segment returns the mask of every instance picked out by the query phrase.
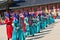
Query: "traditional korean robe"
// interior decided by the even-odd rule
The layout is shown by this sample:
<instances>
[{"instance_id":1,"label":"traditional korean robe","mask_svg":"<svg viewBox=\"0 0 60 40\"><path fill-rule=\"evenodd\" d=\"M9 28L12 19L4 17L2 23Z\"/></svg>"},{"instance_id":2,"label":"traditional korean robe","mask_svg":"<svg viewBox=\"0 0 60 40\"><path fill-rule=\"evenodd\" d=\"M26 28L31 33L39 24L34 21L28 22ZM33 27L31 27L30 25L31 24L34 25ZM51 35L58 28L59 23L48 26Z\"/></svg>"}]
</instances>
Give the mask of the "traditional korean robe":
<instances>
[{"instance_id":1,"label":"traditional korean robe","mask_svg":"<svg viewBox=\"0 0 60 40\"><path fill-rule=\"evenodd\" d=\"M50 11L49 19L49 21L50 19L49 24L51 24L56 21L54 19L53 16L53 15Z\"/></svg>"},{"instance_id":2,"label":"traditional korean robe","mask_svg":"<svg viewBox=\"0 0 60 40\"><path fill-rule=\"evenodd\" d=\"M21 26L25 36L26 36L26 24L24 22L24 16L25 15L21 14L20 13L19 22Z\"/></svg>"},{"instance_id":3,"label":"traditional korean robe","mask_svg":"<svg viewBox=\"0 0 60 40\"><path fill-rule=\"evenodd\" d=\"M36 15L36 19L37 31L39 34L41 27L41 15L40 11L36 11L38 12L34 15Z\"/></svg>"},{"instance_id":4,"label":"traditional korean robe","mask_svg":"<svg viewBox=\"0 0 60 40\"><path fill-rule=\"evenodd\" d=\"M24 19L25 25L26 23L26 36L29 36L30 35L30 31L28 22L28 18L27 15Z\"/></svg>"},{"instance_id":5,"label":"traditional korean robe","mask_svg":"<svg viewBox=\"0 0 60 40\"><path fill-rule=\"evenodd\" d=\"M22 29L22 30L24 34L25 37L26 35L26 24L24 22L22 26L21 25Z\"/></svg>"},{"instance_id":6,"label":"traditional korean robe","mask_svg":"<svg viewBox=\"0 0 60 40\"><path fill-rule=\"evenodd\" d=\"M14 18L12 25L13 27L12 39L13 40L25 40L25 38L22 28L20 27L18 19Z\"/></svg>"},{"instance_id":7,"label":"traditional korean robe","mask_svg":"<svg viewBox=\"0 0 60 40\"><path fill-rule=\"evenodd\" d=\"M46 22L47 20L47 25L51 24L50 23L50 15L47 15L47 19Z\"/></svg>"},{"instance_id":8,"label":"traditional korean robe","mask_svg":"<svg viewBox=\"0 0 60 40\"><path fill-rule=\"evenodd\" d=\"M12 38L12 29L13 31L12 23L12 19L8 20L10 19L5 18L4 22L6 25L6 30L8 39Z\"/></svg>"},{"instance_id":9,"label":"traditional korean robe","mask_svg":"<svg viewBox=\"0 0 60 40\"><path fill-rule=\"evenodd\" d=\"M31 17L33 16L29 14L29 19L28 20L30 32L30 35L34 35L34 29L32 23L32 18Z\"/></svg>"},{"instance_id":10,"label":"traditional korean robe","mask_svg":"<svg viewBox=\"0 0 60 40\"><path fill-rule=\"evenodd\" d=\"M37 32L40 32L41 27L40 24L41 26L39 19L39 15L37 18L37 25L36 23L37 27Z\"/></svg>"},{"instance_id":11,"label":"traditional korean robe","mask_svg":"<svg viewBox=\"0 0 60 40\"><path fill-rule=\"evenodd\" d=\"M46 18L44 17L46 17L45 13L42 13L41 20L42 18L42 25L41 23L42 29L46 29L45 28L47 24L46 23Z\"/></svg>"},{"instance_id":12,"label":"traditional korean robe","mask_svg":"<svg viewBox=\"0 0 60 40\"><path fill-rule=\"evenodd\" d=\"M40 29L42 29L42 14L38 14L38 16L40 24Z\"/></svg>"},{"instance_id":13,"label":"traditional korean robe","mask_svg":"<svg viewBox=\"0 0 60 40\"><path fill-rule=\"evenodd\" d=\"M50 24L54 23L54 17L53 19L52 15L50 15Z\"/></svg>"},{"instance_id":14,"label":"traditional korean robe","mask_svg":"<svg viewBox=\"0 0 60 40\"><path fill-rule=\"evenodd\" d=\"M33 24L32 22L32 25L34 29L34 33L37 33L37 18L35 16L32 20Z\"/></svg>"},{"instance_id":15,"label":"traditional korean robe","mask_svg":"<svg viewBox=\"0 0 60 40\"><path fill-rule=\"evenodd\" d=\"M28 13L26 12L24 12L24 22L26 25L26 36L29 36L30 35L30 31L28 21Z\"/></svg>"}]
</instances>

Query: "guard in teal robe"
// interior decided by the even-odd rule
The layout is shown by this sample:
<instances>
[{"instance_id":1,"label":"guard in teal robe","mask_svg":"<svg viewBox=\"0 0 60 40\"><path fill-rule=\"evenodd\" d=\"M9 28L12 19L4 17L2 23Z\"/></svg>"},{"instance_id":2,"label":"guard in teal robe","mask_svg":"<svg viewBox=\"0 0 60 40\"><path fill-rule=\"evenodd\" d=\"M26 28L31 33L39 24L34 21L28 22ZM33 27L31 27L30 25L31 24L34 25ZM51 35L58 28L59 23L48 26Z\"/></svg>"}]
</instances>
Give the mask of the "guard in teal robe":
<instances>
[{"instance_id":1,"label":"guard in teal robe","mask_svg":"<svg viewBox=\"0 0 60 40\"><path fill-rule=\"evenodd\" d=\"M37 33L40 33L40 29L41 29L40 25L41 25L39 20L39 16L37 16L37 21L36 19L37 23L36 21L37 29Z\"/></svg>"},{"instance_id":2,"label":"guard in teal robe","mask_svg":"<svg viewBox=\"0 0 60 40\"><path fill-rule=\"evenodd\" d=\"M32 24L34 28L34 32L36 33L40 32L40 26L39 15L38 17L35 13L32 20L34 20L32 22L34 23Z\"/></svg>"},{"instance_id":3,"label":"guard in teal robe","mask_svg":"<svg viewBox=\"0 0 60 40\"><path fill-rule=\"evenodd\" d=\"M42 16L42 25L41 23L42 29L45 29L46 25L46 19L45 21L44 16Z\"/></svg>"},{"instance_id":4,"label":"guard in teal robe","mask_svg":"<svg viewBox=\"0 0 60 40\"><path fill-rule=\"evenodd\" d=\"M49 13L48 18L48 23L49 25L52 24L52 14Z\"/></svg>"},{"instance_id":5,"label":"guard in teal robe","mask_svg":"<svg viewBox=\"0 0 60 40\"><path fill-rule=\"evenodd\" d=\"M49 14L47 14L46 19L46 28L49 24Z\"/></svg>"},{"instance_id":6,"label":"guard in teal robe","mask_svg":"<svg viewBox=\"0 0 60 40\"><path fill-rule=\"evenodd\" d=\"M42 20L43 22L42 18L42 14L40 13L39 12L38 16L40 24L40 29L42 29Z\"/></svg>"},{"instance_id":7,"label":"guard in teal robe","mask_svg":"<svg viewBox=\"0 0 60 40\"><path fill-rule=\"evenodd\" d=\"M30 35L30 31L28 21L28 17L26 16L25 15L24 22L26 25L26 36L29 36Z\"/></svg>"},{"instance_id":8,"label":"guard in teal robe","mask_svg":"<svg viewBox=\"0 0 60 40\"><path fill-rule=\"evenodd\" d=\"M45 25L43 26L47 27L47 17L44 17L44 23Z\"/></svg>"},{"instance_id":9,"label":"guard in teal robe","mask_svg":"<svg viewBox=\"0 0 60 40\"><path fill-rule=\"evenodd\" d=\"M37 15L39 16L40 25L40 29L45 29L46 24L46 20L44 19L44 15L46 14L41 14Z\"/></svg>"},{"instance_id":10,"label":"guard in teal robe","mask_svg":"<svg viewBox=\"0 0 60 40\"><path fill-rule=\"evenodd\" d=\"M52 13L50 13L50 24L54 23L55 21L53 17Z\"/></svg>"},{"instance_id":11,"label":"guard in teal robe","mask_svg":"<svg viewBox=\"0 0 60 40\"><path fill-rule=\"evenodd\" d=\"M30 31L30 35L34 36L34 28L32 24L32 15L31 14L27 15L29 16L28 19L29 27Z\"/></svg>"},{"instance_id":12,"label":"guard in teal robe","mask_svg":"<svg viewBox=\"0 0 60 40\"><path fill-rule=\"evenodd\" d=\"M12 39L13 40L25 40L25 37L23 32L19 24L19 22L15 14L14 19L12 23L13 28Z\"/></svg>"},{"instance_id":13,"label":"guard in teal robe","mask_svg":"<svg viewBox=\"0 0 60 40\"><path fill-rule=\"evenodd\" d=\"M42 29L46 29L45 28L47 24L46 23L46 13L42 12L41 19L42 19L42 23L41 26L42 24Z\"/></svg>"},{"instance_id":14,"label":"guard in teal robe","mask_svg":"<svg viewBox=\"0 0 60 40\"><path fill-rule=\"evenodd\" d=\"M51 14L51 20L53 24L55 21L55 20Z\"/></svg>"},{"instance_id":15,"label":"guard in teal robe","mask_svg":"<svg viewBox=\"0 0 60 40\"><path fill-rule=\"evenodd\" d=\"M50 15L48 15L47 18L47 23L49 26L50 22Z\"/></svg>"},{"instance_id":16,"label":"guard in teal robe","mask_svg":"<svg viewBox=\"0 0 60 40\"><path fill-rule=\"evenodd\" d=\"M34 16L32 19L32 24L34 32L34 34L37 33L37 18Z\"/></svg>"}]
</instances>

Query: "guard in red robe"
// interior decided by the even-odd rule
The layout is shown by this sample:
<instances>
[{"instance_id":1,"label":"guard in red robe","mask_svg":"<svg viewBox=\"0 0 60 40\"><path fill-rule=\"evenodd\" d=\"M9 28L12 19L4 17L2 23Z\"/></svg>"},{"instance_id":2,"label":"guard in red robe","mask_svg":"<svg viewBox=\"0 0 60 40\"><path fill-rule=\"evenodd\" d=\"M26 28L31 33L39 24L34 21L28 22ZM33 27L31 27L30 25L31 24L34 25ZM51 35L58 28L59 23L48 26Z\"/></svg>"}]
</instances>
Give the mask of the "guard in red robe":
<instances>
[{"instance_id":1,"label":"guard in red robe","mask_svg":"<svg viewBox=\"0 0 60 40\"><path fill-rule=\"evenodd\" d=\"M8 16L7 14L4 22L6 25L6 29L8 40L10 40L12 37L12 29L13 31L12 23L12 19L10 18L10 14L8 14Z\"/></svg>"}]
</instances>

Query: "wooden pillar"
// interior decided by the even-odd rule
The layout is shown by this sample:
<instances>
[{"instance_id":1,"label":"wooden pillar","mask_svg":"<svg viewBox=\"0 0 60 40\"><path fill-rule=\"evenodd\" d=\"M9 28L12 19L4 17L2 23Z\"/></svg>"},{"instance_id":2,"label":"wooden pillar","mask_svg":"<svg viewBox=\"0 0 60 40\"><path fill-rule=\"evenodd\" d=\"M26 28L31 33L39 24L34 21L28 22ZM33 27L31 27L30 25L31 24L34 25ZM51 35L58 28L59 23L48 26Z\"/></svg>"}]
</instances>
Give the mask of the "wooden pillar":
<instances>
[{"instance_id":1,"label":"wooden pillar","mask_svg":"<svg viewBox=\"0 0 60 40\"><path fill-rule=\"evenodd\" d=\"M57 4L57 11L59 11L60 10L59 6L60 4Z\"/></svg>"},{"instance_id":2,"label":"wooden pillar","mask_svg":"<svg viewBox=\"0 0 60 40\"><path fill-rule=\"evenodd\" d=\"M47 7L48 8L48 12L50 12L51 11L50 6L49 4Z\"/></svg>"},{"instance_id":3,"label":"wooden pillar","mask_svg":"<svg viewBox=\"0 0 60 40\"><path fill-rule=\"evenodd\" d=\"M42 13L42 6L40 6L40 13Z\"/></svg>"}]
</instances>

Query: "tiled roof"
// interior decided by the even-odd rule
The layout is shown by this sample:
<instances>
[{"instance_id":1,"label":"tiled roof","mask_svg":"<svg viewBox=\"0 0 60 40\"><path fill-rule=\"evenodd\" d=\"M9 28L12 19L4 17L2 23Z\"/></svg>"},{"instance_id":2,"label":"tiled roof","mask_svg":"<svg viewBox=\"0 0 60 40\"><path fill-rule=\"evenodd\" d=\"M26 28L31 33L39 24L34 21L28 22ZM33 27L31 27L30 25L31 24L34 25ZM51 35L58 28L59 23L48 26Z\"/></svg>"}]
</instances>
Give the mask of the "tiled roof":
<instances>
[{"instance_id":1,"label":"tiled roof","mask_svg":"<svg viewBox=\"0 0 60 40\"><path fill-rule=\"evenodd\" d=\"M16 4L21 6L17 7L11 7L14 8L25 7L38 5L48 4L55 3L59 3L60 1L60 0L25 0L27 1L22 3Z\"/></svg>"},{"instance_id":2,"label":"tiled roof","mask_svg":"<svg viewBox=\"0 0 60 40\"><path fill-rule=\"evenodd\" d=\"M48 4L55 3L60 3L60 0L25 0L25 2L19 3L15 5L20 5L16 7L17 6L13 7L10 7L10 9L18 8L25 7L33 6L40 5ZM0 2L0 3L4 3L2 2Z\"/></svg>"}]
</instances>

